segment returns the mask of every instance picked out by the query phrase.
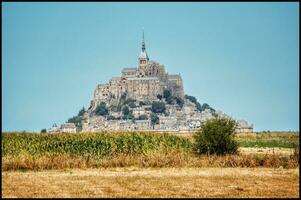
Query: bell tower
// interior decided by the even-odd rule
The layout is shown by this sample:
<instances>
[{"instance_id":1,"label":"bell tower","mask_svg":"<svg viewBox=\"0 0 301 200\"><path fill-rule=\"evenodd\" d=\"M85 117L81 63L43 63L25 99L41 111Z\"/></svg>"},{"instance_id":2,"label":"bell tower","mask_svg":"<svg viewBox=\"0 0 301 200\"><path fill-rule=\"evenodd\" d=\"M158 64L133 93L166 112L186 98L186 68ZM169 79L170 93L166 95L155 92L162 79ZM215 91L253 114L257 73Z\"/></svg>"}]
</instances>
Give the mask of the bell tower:
<instances>
[{"instance_id":1,"label":"bell tower","mask_svg":"<svg viewBox=\"0 0 301 200\"><path fill-rule=\"evenodd\" d=\"M143 70L144 72L145 67L148 63L149 59L147 54L146 51L144 37L144 32L143 30L142 41L142 50L140 54L138 59L139 63L139 70Z\"/></svg>"}]
</instances>

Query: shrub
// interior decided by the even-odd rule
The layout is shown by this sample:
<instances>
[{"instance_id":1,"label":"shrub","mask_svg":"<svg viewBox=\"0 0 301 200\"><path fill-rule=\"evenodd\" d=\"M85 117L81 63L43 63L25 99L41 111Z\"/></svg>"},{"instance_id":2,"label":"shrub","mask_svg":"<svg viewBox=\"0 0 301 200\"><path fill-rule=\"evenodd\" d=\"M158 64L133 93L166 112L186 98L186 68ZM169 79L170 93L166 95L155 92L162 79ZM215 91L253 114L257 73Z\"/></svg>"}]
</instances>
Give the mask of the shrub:
<instances>
[{"instance_id":1,"label":"shrub","mask_svg":"<svg viewBox=\"0 0 301 200\"><path fill-rule=\"evenodd\" d=\"M74 123L76 126L77 127L81 129L82 127L82 123L83 117L81 116L75 116L71 118L69 118L67 122L70 123Z\"/></svg>"},{"instance_id":2,"label":"shrub","mask_svg":"<svg viewBox=\"0 0 301 200\"><path fill-rule=\"evenodd\" d=\"M175 97L176 102L182 109L184 102L184 100L179 97Z\"/></svg>"},{"instance_id":3,"label":"shrub","mask_svg":"<svg viewBox=\"0 0 301 200\"><path fill-rule=\"evenodd\" d=\"M114 116L110 115L108 117L107 115L107 120L115 120L116 118Z\"/></svg>"},{"instance_id":4,"label":"shrub","mask_svg":"<svg viewBox=\"0 0 301 200\"><path fill-rule=\"evenodd\" d=\"M151 118L151 123L154 129L154 125L159 123L159 116L158 118L157 114L153 113L152 112L150 116Z\"/></svg>"},{"instance_id":5,"label":"shrub","mask_svg":"<svg viewBox=\"0 0 301 200\"><path fill-rule=\"evenodd\" d=\"M140 120L147 120L148 118L148 116L144 114L142 115L141 115L137 118Z\"/></svg>"},{"instance_id":6,"label":"shrub","mask_svg":"<svg viewBox=\"0 0 301 200\"><path fill-rule=\"evenodd\" d=\"M46 129L42 129L41 132L42 133L47 133L47 130Z\"/></svg>"},{"instance_id":7,"label":"shrub","mask_svg":"<svg viewBox=\"0 0 301 200\"><path fill-rule=\"evenodd\" d=\"M78 112L78 116L83 116L86 111L84 107L82 107L82 109Z\"/></svg>"},{"instance_id":8,"label":"shrub","mask_svg":"<svg viewBox=\"0 0 301 200\"><path fill-rule=\"evenodd\" d=\"M197 99L194 97L189 95L185 95L185 98L190 100L192 102L196 104L197 103Z\"/></svg>"},{"instance_id":9,"label":"shrub","mask_svg":"<svg viewBox=\"0 0 301 200\"><path fill-rule=\"evenodd\" d=\"M123 105L127 105L132 108L135 108L136 107L135 100L133 99L130 98L126 99L123 103Z\"/></svg>"},{"instance_id":10,"label":"shrub","mask_svg":"<svg viewBox=\"0 0 301 200\"><path fill-rule=\"evenodd\" d=\"M152 109L151 107L152 111L152 112L157 113L161 113L165 112L166 109L165 104L164 102L158 102L154 101L152 104Z\"/></svg>"},{"instance_id":11,"label":"shrub","mask_svg":"<svg viewBox=\"0 0 301 200\"><path fill-rule=\"evenodd\" d=\"M95 114L104 116L107 115L108 115L108 108L106 107L106 103L105 102L101 102L97 107L94 112L95 112Z\"/></svg>"},{"instance_id":12,"label":"shrub","mask_svg":"<svg viewBox=\"0 0 301 200\"><path fill-rule=\"evenodd\" d=\"M236 124L234 120L230 119L222 118L219 118L210 120L201 125L201 129L194 134L195 144L195 150L200 154L215 154L219 155L232 154L237 153L238 149L238 144L234 137L235 135L235 128Z\"/></svg>"},{"instance_id":13,"label":"shrub","mask_svg":"<svg viewBox=\"0 0 301 200\"><path fill-rule=\"evenodd\" d=\"M202 108L202 106L197 100L194 96L186 95L185 94L185 98L188 99L196 105L196 107L200 112L203 111ZM207 105L209 106L208 103Z\"/></svg>"},{"instance_id":14,"label":"shrub","mask_svg":"<svg viewBox=\"0 0 301 200\"><path fill-rule=\"evenodd\" d=\"M163 97L166 99L171 96L171 91L167 89L166 88L163 92Z\"/></svg>"},{"instance_id":15,"label":"shrub","mask_svg":"<svg viewBox=\"0 0 301 200\"><path fill-rule=\"evenodd\" d=\"M126 116L130 113L129 107L127 106L123 106L122 111L123 115Z\"/></svg>"},{"instance_id":16,"label":"shrub","mask_svg":"<svg viewBox=\"0 0 301 200\"><path fill-rule=\"evenodd\" d=\"M204 103L201 108L202 112L203 111L207 109L209 109L211 111L216 112L214 111L216 110L211 107L206 103Z\"/></svg>"},{"instance_id":17,"label":"shrub","mask_svg":"<svg viewBox=\"0 0 301 200\"><path fill-rule=\"evenodd\" d=\"M174 97L172 96L170 96L167 98L166 99L167 104L172 104L170 105L174 104Z\"/></svg>"},{"instance_id":18,"label":"shrub","mask_svg":"<svg viewBox=\"0 0 301 200\"><path fill-rule=\"evenodd\" d=\"M160 101L161 100L163 96L160 94L158 94L157 97Z\"/></svg>"}]
</instances>

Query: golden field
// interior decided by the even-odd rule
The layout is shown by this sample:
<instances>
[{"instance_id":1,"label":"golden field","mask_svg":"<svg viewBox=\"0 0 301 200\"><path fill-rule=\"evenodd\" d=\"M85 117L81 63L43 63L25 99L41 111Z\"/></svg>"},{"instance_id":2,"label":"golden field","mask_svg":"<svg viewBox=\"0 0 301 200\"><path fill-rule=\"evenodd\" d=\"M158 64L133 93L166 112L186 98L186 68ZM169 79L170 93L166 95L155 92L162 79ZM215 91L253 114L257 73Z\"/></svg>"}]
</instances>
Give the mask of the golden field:
<instances>
[{"instance_id":1,"label":"golden field","mask_svg":"<svg viewBox=\"0 0 301 200\"><path fill-rule=\"evenodd\" d=\"M63 197L188 197L263 197L271 198L299 197L299 133L278 133L255 134L251 133L237 134L236 138L240 143L239 154L221 156L213 155L198 155L193 152L193 141L192 134L157 134L139 133L91 134L85 133L80 135L68 134L56 135L22 134L18 133L10 135L11 133L2 134L2 197L11 198L17 197L21 198L44 197L54 198Z\"/></svg>"},{"instance_id":2,"label":"golden field","mask_svg":"<svg viewBox=\"0 0 301 200\"><path fill-rule=\"evenodd\" d=\"M298 168L294 169L272 168L133 168L115 168L99 169L77 170L73 169L64 171L52 170L37 172L30 171L26 172L12 171L2 173L2 193L3 197L12 198L16 197L23 198L30 197L67 198L72 197L76 198L83 197L183 197L249 197L277 198L290 197L296 198L299 197L299 172Z\"/></svg>"}]
</instances>

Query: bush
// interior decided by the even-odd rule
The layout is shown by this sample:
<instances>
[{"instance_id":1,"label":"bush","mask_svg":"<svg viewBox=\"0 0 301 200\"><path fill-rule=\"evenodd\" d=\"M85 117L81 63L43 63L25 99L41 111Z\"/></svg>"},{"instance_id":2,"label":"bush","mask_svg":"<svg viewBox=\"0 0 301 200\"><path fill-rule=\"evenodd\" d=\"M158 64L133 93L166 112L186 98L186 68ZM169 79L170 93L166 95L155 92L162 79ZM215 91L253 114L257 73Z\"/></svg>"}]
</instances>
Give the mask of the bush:
<instances>
[{"instance_id":1,"label":"bush","mask_svg":"<svg viewBox=\"0 0 301 200\"><path fill-rule=\"evenodd\" d=\"M154 130L154 125L157 124L159 124L159 116L158 118L157 114L153 113L152 112L150 116L151 120L151 124L152 124Z\"/></svg>"},{"instance_id":2,"label":"bush","mask_svg":"<svg viewBox=\"0 0 301 200\"><path fill-rule=\"evenodd\" d=\"M174 97L172 96L170 96L167 98L166 99L167 104L173 105L174 103Z\"/></svg>"},{"instance_id":3,"label":"bush","mask_svg":"<svg viewBox=\"0 0 301 200\"><path fill-rule=\"evenodd\" d=\"M202 106L197 100L194 96L186 95L185 94L185 98L188 99L195 104L197 109L201 112L203 111L202 108ZM209 106L208 103L207 105Z\"/></svg>"},{"instance_id":4,"label":"bush","mask_svg":"<svg viewBox=\"0 0 301 200\"><path fill-rule=\"evenodd\" d=\"M182 108L184 104L184 100L179 97L175 97L176 103Z\"/></svg>"},{"instance_id":5,"label":"bush","mask_svg":"<svg viewBox=\"0 0 301 200\"><path fill-rule=\"evenodd\" d=\"M47 133L47 130L46 129L42 129L41 132L42 133Z\"/></svg>"},{"instance_id":6,"label":"bush","mask_svg":"<svg viewBox=\"0 0 301 200\"><path fill-rule=\"evenodd\" d=\"M166 89L163 91L163 97L166 99L171 96L171 91Z\"/></svg>"},{"instance_id":7,"label":"bush","mask_svg":"<svg viewBox=\"0 0 301 200\"><path fill-rule=\"evenodd\" d=\"M116 118L114 116L110 115L108 117L107 115L107 120L115 120Z\"/></svg>"},{"instance_id":8,"label":"bush","mask_svg":"<svg viewBox=\"0 0 301 200\"><path fill-rule=\"evenodd\" d=\"M83 116L86 111L84 107L82 107L82 109L78 112L78 116Z\"/></svg>"},{"instance_id":9,"label":"bush","mask_svg":"<svg viewBox=\"0 0 301 200\"><path fill-rule=\"evenodd\" d=\"M75 116L71 118L69 118L67 122L70 123L74 123L75 124L77 128L81 129L82 127L82 123L83 117L81 116Z\"/></svg>"},{"instance_id":10,"label":"bush","mask_svg":"<svg viewBox=\"0 0 301 200\"><path fill-rule=\"evenodd\" d=\"M142 116L141 114L138 118L138 120L147 120L148 118L148 116L144 114Z\"/></svg>"},{"instance_id":11,"label":"bush","mask_svg":"<svg viewBox=\"0 0 301 200\"><path fill-rule=\"evenodd\" d=\"M97 106L97 108L95 110L95 114L104 116L107 115L108 115L108 108L106 107L106 103L102 102Z\"/></svg>"},{"instance_id":12,"label":"bush","mask_svg":"<svg viewBox=\"0 0 301 200\"><path fill-rule=\"evenodd\" d=\"M161 113L165 112L166 109L165 104L164 102L158 102L154 101L152 104L152 109L151 107L152 112L157 113Z\"/></svg>"},{"instance_id":13,"label":"bush","mask_svg":"<svg viewBox=\"0 0 301 200\"><path fill-rule=\"evenodd\" d=\"M201 125L200 130L196 132L194 136L195 142L195 150L200 154L214 154L218 155L233 154L237 153L238 149L238 144L234 137L235 137L235 129L236 123L233 119L220 118L209 120Z\"/></svg>"},{"instance_id":14,"label":"bush","mask_svg":"<svg viewBox=\"0 0 301 200\"><path fill-rule=\"evenodd\" d=\"M197 103L197 99L194 97L189 95L185 95L185 98L190 100L192 102L196 104Z\"/></svg>"},{"instance_id":15,"label":"bush","mask_svg":"<svg viewBox=\"0 0 301 200\"><path fill-rule=\"evenodd\" d=\"M123 115L126 116L130 113L129 107L127 106L123 106L122 111Z\"/></svg>"},{"instance_id":16,"label":"bush","mask_svg":"<svg viewBox=\"0 0 301 200\"><path fill-rule=\"evenodd\" d=\"M216 110L211 107L206 103L204 103L201 108L202 111L206 110L207 109L208 109L213 112L216 112L214 111Z\"/></svg>"}]
</instances>

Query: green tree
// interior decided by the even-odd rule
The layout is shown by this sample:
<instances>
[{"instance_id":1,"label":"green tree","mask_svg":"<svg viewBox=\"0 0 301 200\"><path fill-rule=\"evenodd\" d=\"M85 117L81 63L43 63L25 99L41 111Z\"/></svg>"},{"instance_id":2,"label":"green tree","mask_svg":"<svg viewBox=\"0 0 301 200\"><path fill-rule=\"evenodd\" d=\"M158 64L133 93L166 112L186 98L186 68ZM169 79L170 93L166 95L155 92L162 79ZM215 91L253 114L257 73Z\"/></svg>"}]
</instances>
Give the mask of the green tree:
<instances>
[{"instance_id":1,"label":"green tree","mask_svg":"<svg viewBox=\"0 0 301 200\"><path fill-rule=\"evenodd\" d=\"M165 104L164 102L160 102L154 101L152 104L151 110L153 111L151 112L157 113L161 113L165 112L166 109Z\"/></svg>"},{"instance_id":2,"label":"green tree","mask_svg":"<svg viewBox=\"0 0 301 200\"><path fill-rule=\"evenodd\" d=\"M197 110L202 111L202 107L200 103L198 102L196 102L196 106Z\"/></svg>"},{"instance_id":3,"label":"green tree","mask_svg":"<svg viewBox=\"0 0 301 200\"><path fill-rule=\"evenodd\" d=\"M46 129L42 129L41 132L42 133L47 133L47 130Z\"/></svg>"},{"instance_id":4,"label":"green tree","mask_svg":"<svg viewBox=\"0 0 301 200\"><path fill-rule=\"evenodd\" d=\"M184 100L182 98L178 97L174 97L176 101L177 104L182 108L184 104Z\"/></svg>"},{"instance_id":5,"label":"green tree","mask_svg":"<svg viewBox=\"0 0 301 200\"><path fill-rule=\"evenodd\" d=\"M170 96L167 98L166 99L167 104L173 105L174 103L175 98L172 96Z\"/></svg>"},{"instance_id":6,"label":"green tree","mask_svg":"<svg viewBox=\"0 0 301 200\"><path fill-rule=\"evenodd\" d=\"M213 112L216 112L214 111L216 110L211 107L206 103L204 103L201 108L202 111L206 110L207 109L208 109Z\"/></svg>"},{"instance_id":7,"label":"green tree","mask_svg":"<svg viewBox=\"0 0 301 200\"><path fill-rule=\"evenodd\" d=\"M200 126L202 127L194 134L195 144L195 150L200 154L214 154L218 155L233 154L237 153L238 149L238 144L234 137L235 137L235 131L236 123L234 120L225 118L219 118L215 119L209 120Z\"/></svg>"},{"instance_id":8,"label":"green tree","mask_svg":"<svg viewBox=\"0 0 301 200\"><path fill-rule=\"evenodd\" d=\"M138 120L147 120L148 118L148 116L144 114L142 116L141 114L138 118Z\"/></svg>"},{"instance_id":9,"label":"green tree","mask_svg":"<svg viewBox=\"0 0 301 200\"><path fill-rule=\"evenodd\" d=\"M82 107L82 109L78 112L78 116L83 116L86 111L84 107Z\"/></svg>"},{"instance_id":10,"label":"green tree","mask_svg":"<svg viewBox=\"0 0 301 200\"><path fill-rule=\"evenodd\" d=\"M133 114L132 113L131 111L127 116L127 119L132 120L132 122L136 123L135 122L135 118Z\"/></svg>"},{"instance_id":11,"label":"green tree","mask_svg":"<svg viewBox=\"0 0 301 200\"><path fill-rule=\"evenodd\" d=\"M190 100L192 102L196 104L197 102L197 100L194 96L186 95L185 94L185 98Z\"/></svg>"},{"instance_id":12,"label":"green tree","mask_svg":"<svg viewBox=\"0 0 301 200\"><path fill-rule=\"evenodd\" d=\"M171 96L171 91L167 89L166 88L163 92L163 97L166 99Z\"/></svg>"},{"instance_id":13,"label":"green tree","mask_svg":"<svg viewBox=\"0 0 301 200\"><path fill-rule=\"evenodd\" d=\"M162 99L163 96L160 94L158 94L157 97L159 100L163 100Z\"/></svg>"},{"instance_id":14,"label":"green tree","mask_svg":"<svg viewBox=\"0 0 301 200\"><path fill-rule=\"evenodd\" d=\"M74 116L71 118L69 118L67 122L70 123L74 123L76 127L81 128L82 126L82 122L83 118L80 116Z\"/></svg>"},{"instance_id":15,"label":"green tree","mask_svg":"<svg viewBox=\"0 0 301 200\"><path fill-rule=\"evenodd\" d=\"M157 124L159 124L159 116L158 118L157 114L153 113L152 112L150 116L151 120L151 124L153 127L154 130L154 125Z\"/></svg>"},{"instance_id":16,"label":"green tree","mask_svg":"<svg viewBox=\"0 0 301 200\"><path fill-rule=\"evenodd\" d=\"M130 113L129 107L127 106L123 106L122 111L123 115L126 116Z\"/></svg>"},{"instance_id":17,"label":"green tree","mask_svg":"<svg viewBox=\"0 0 301 200\"><path fill-rule=\"evenodd\" d=\"M115 120L117 118L113 117L115 116L109 115L107 116L107 120Z\"/></svg>"},{"instance_id":18,"label":"green tree","mask_svg":"<svg viewBox=\"0 0 301 200\"><path fill-rule=\"evenodd\" d=\"M146 105L146 103L142 101L140 101L139 103L139 107L140 106Z\"/></svg>"},{"instance_id":19,"label":"green tree","mask_svg":"<svg viewBox=\"0 0 301 200\"><path fill-rule=\"evenodd\" d=\"M97 115L105 116L108 115L108 109L105 102L101 102L97 107L94 112L95 112L96 116Z\"/></svg>"}]
</instances>

